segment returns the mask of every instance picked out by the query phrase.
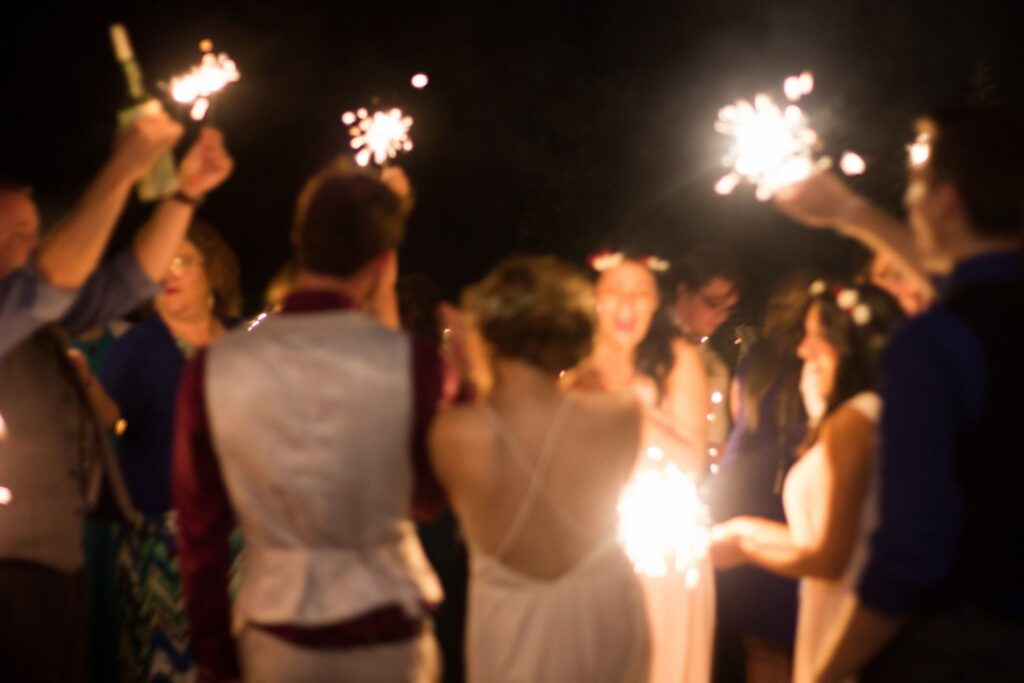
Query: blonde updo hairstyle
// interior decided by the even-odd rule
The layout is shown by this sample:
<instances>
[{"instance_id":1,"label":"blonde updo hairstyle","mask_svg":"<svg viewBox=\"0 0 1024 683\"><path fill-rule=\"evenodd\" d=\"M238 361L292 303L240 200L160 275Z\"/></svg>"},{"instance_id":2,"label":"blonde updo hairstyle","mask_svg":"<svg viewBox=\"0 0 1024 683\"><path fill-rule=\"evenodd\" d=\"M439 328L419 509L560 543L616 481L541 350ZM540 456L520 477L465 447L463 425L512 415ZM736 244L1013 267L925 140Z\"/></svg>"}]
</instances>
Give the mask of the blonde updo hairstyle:
<instances>
[{"instance_id":1,"label":"blonde updo hairstyle","mask_svg":"<svg viewBox=\"0 0 1024 683\"><path fill-rule=\"evenodd\" d=\"M491 270L481 282L467 290L463 297L463 308L473 319L479 332L495 357L522 360L550 374L573 368L591 353L596 324L594 298L590 282L576 269L552 257L526 256L507 259Z\"/></svg>"}]
</instances>

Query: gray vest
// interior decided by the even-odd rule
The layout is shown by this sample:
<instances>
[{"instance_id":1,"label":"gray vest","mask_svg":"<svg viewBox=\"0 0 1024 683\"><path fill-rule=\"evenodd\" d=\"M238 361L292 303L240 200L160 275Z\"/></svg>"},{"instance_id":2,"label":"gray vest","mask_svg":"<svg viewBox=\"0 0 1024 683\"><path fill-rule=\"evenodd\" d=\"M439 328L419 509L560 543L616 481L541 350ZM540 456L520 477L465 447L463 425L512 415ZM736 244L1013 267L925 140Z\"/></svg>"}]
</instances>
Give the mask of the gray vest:
<instances>
[{"instance_id":1,"label":"gray vest","mask_svg":"<svg viewBox=\"0 0 1024 683\"><path fill-rule=\"evenodd\" d=\"M136 520L107 441L99 428L85 394L66 355L64 336L55 326L41 330L0 358L0 410L5 426L0 438L0 485L10 491L9 500L0 507L0 560L24 560L67 572L78 570L83 565L82 538L83 519L88 506L97 500L105 477L110 484L115 503L127 520Z\"/></svg>"}]
</instances>

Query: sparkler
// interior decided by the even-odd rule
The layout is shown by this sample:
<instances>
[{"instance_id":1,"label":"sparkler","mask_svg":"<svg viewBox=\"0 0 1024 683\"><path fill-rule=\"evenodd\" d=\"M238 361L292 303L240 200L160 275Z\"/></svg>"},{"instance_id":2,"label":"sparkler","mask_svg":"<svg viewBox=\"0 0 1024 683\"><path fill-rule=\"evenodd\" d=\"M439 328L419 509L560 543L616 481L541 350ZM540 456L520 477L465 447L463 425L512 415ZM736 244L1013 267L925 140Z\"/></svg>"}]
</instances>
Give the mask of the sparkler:
<instances>
[{"instance_id":1,"label":"sparkler","mask_svg":"<svg viewBox=\"0 0 1024 683\"><path fill-rule=\"evenodd\" d=\"M12 499L12 494L10 489L4 486L0 486L0 505L6 505L10 503ZM7 434L7 426L2 414L0 412L0 441L6 440Z\"/></svg>"},{"instance_id":2,"label":"sparkler","mask_svg":"<svg viewBox=\"0 0 1024 683\"><path fill-rule=\"evenodd\" d=\"M814 79L810 71L785 79L783 89L789 103L782 107L764 93L757 94L752 102L742 99L721 109L715 127L716 131L734 138L735 142L723 162L732 170L715 184L715 190L720 194L730 194L744 179L756 185L756 197L762 201L770 198L782 188L805 179L817 169L827 168L832 162L828 157L817 157L816 152L820 146L820 139L803 110L795 104L801 98L811 93L814 86ZM859 156L849 152L845 156L844 173L849 167L851 175L862 172L866 166Z\"/></svg>"},{"instance_id":3,"label":"sparkler","mask_svg":"<svg viewBox=\"0 0 1024 683\"><path fill-rule=\"evenodd\" d=\"M234 61L225 53L214 54L212 42L204 39L200 44L200 49L203 53L200 63L184 73L172 78L168 86L171 96L175 101L185 104L193 104L190 113L192 119L198 121L203 119L209 109L211 96L231 83L240 80L240 74Z\"/></svg>"},{"instance_id":4,"label":"sparkler","mask_svg":"<svg viewBox=\"0 0 1024 683\"><path fill-rule=\"evenodd\" d=\"M638 573L650 576L664 576L670 572L685 572L688 587L693 587L699 578L698 563L706 557L710 539L709 514L698 494L696 483L675 465L665 461L664 451L657 447L649 447L633 478L624 491L618 506L620 516L619 539Z\"/></svg>"},{"instance_id":5,"label":"sparkler","mask_svg":"<svg viewBox=\"0 0 1024 683\"><path fill-rule=\"evenodd\" d=\"M354 112L348 111L342 115L341 120L349 129L351 147L357 151L355 158L357 165L365 166L372 160L379 165L383 165L390 159L394 159L400 151L411 151L414 145L408 133L413 123L412 117L403 114L400 109L394 108L388 111L377 111L370 115L366 108L360 108Z\"/></svg>"}]
</instances>

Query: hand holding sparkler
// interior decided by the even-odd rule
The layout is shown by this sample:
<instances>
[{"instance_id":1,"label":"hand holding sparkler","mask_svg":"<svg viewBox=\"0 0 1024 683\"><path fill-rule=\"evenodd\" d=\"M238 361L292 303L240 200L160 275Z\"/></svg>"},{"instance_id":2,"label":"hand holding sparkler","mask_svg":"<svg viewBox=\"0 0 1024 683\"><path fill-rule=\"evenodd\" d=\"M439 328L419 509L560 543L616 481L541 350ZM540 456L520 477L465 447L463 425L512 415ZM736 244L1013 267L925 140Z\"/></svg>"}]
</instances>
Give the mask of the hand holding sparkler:
<instances>
[{"instance_id":1,"label":"hand holding sparkler","mask_svg":"<svg viewBox=\"0 0 1024 683\"><path fill-rule=\"evenodd\" d=\"M832 227L838 225L844 217L853 212L864 200L836 175L829 172L816 172L806 179L781 188L774 196L775 205L785 214L810 227Z\"/></svg>"},{"instance_id":2,"label":"hand holding sparkler","mask_svg":"<svg viewBox=\"0 0 1024 683\"><path fill-rule=\"evenodd\" d=\"M204 39L200 44L200 49L204 53L199 64L193 67L187 72L173 77L168 85L168 89L173 99L179 103L192 105L190 113L192 119L198 121L204 118L210 106L210 98L229 84L240 80L240 74L234 61L225 53L214 54L212 42Z\"/></svg>"},{"instance_id":3,"label":"hand holding sparkler","mask_svg":"<svg viewBox=\"0 0 1024 683\"><path fill-rule=\"evenodd\" d=\"M187 197L197 200L223 183L232 174L234 162L224 145L222 133L214 128L204 127L200 132L199 137L183 157L179 165L178 174L178 181L181 192Z\"/></svg>"},{"instance_id":4,"label":"hand holding sparkler","mask_svg":"<svg viewBox=\"0 0 1024 683\"><path fill-rule=\"evenodd\" d=\"M140 115L119 130L109 164L131 182L135 182L147 174L154 165L178 143L185 129L158 106L154 112Z\"/></svg>"}]
</instances>

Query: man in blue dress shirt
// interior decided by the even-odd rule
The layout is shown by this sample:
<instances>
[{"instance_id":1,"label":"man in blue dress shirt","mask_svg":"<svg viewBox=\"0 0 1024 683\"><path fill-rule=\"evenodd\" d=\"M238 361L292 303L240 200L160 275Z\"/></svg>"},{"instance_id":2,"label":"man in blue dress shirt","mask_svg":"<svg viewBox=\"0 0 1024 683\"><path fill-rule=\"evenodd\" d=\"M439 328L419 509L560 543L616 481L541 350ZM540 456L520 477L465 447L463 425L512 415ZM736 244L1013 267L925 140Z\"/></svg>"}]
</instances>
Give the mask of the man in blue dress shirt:
<instances>
[{"instance_id":1,"label":"man in blue dress shirt","mask_svg":"<svg viewBox=\"0 0 1024 683\"><path fill-rule=\"evenodd\" d=\"M818 176L780 197L780 208L810 225L838 224L840 231L895 254L910 271L922 269L940 279L938 300L931 309L907 322L892 338L884 356L881 392L885 403L880 430L880 523L870 542L871 555L843 616L831 634L828 655L819 664L818 681L837 681L858 672L862 681L905 681L1022 680L1024 665L1024 516L1013 504L1024 476L1019 419L1024 413L1024 360L1012 331L1024 309L1024 257L1020 254L1024 225L1024 124L1013 118L993 111L957 110L921 119L911 154L910 180L905 199L914 247L881 212L830 176Z\"/></svg>"}]
</instances>

